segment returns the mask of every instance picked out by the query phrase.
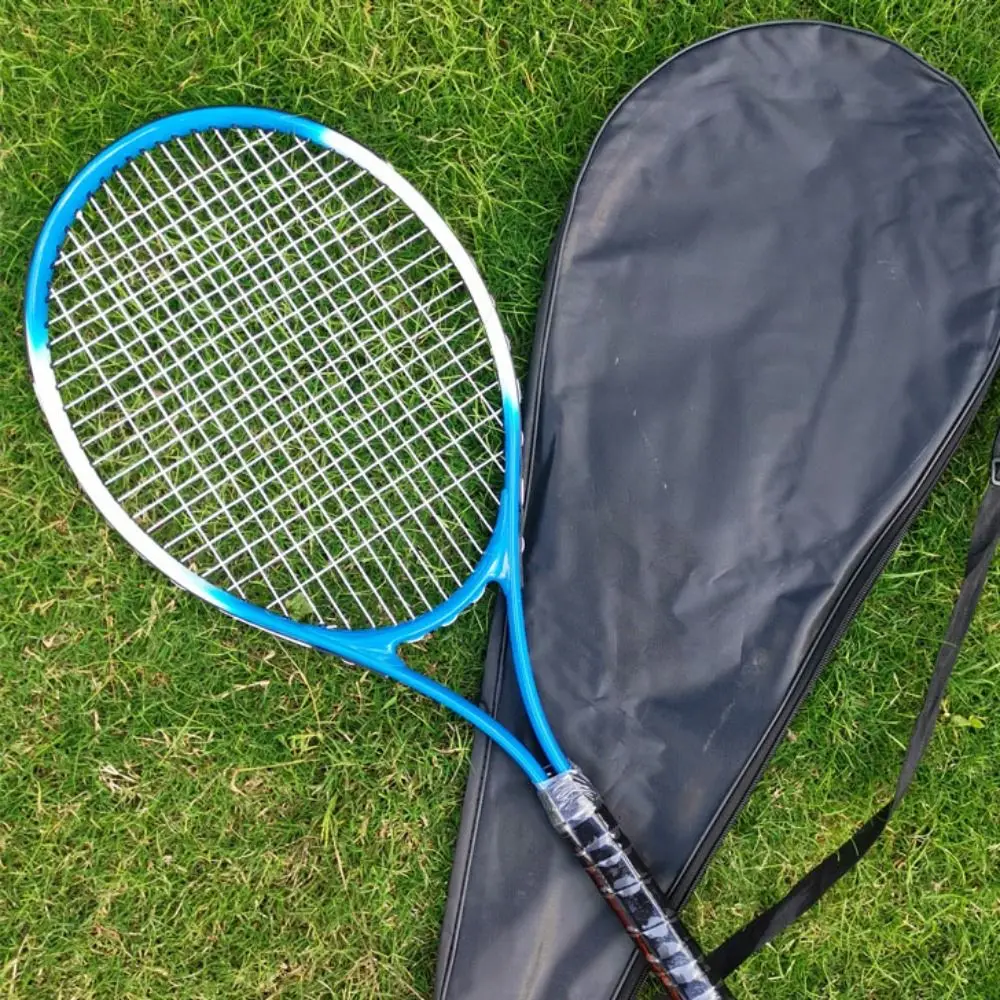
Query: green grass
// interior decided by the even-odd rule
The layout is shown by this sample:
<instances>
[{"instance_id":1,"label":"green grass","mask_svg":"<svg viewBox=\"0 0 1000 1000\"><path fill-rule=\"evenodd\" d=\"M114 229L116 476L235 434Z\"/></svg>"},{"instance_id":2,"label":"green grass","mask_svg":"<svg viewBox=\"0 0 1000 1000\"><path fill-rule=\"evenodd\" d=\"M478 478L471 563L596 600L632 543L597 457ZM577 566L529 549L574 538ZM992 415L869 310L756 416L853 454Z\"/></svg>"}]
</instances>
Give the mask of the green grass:
<instances>
[{"instance_id":1,"label":"green grass","mask_svg":"<svg viewBox=\"0 0 1000 1000\"><path fill-rule=\"evenodd\" d=\"M392 161L451 221L483 270L524 364L547 251L576 172L600 121L635 81L678 48L732 25L775 17L819 16L876 30L901 40L965 83L995 131L1000 128L1000 7L985 0L801 3L420 0L400 3L299 0L0 0L0 732L0 996L19 998L255 997L426 998L432 995L433 965L471 738L463 726L405 691L235 625L177 591L133 556L78 494L37 410L25 371L20 310L26 262L45 213L71 174L108 141L153 116L203 103L250 102L308 114L361 139ZM1000 998L1000 808L1000 711L993 695L1000 673L1000 584L994 573L949 693L948 711L915 786L886 839L843 886L731 981L736 996L771 998ZM886 797L954 594L1000 400L997 394L848 636L691 904L690 918L709 947L778 895ZM475 692L487 618L485 605L414 654L413 663L471 695Z\"/></svg>"}]
</instances>

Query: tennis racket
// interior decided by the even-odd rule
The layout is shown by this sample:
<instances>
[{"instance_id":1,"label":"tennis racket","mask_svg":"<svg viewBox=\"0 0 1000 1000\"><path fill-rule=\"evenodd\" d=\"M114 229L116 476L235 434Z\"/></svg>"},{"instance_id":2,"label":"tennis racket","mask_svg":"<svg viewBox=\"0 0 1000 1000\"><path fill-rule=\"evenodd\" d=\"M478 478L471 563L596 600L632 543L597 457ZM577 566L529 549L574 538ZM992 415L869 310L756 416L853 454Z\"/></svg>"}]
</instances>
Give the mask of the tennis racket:
<instances>
[{"instance_id":1,"label":"tennis racket","mask_svg":"<svg viewBox=\"0 0 1000 1000\"><path fill-rule=\"evenodd\" d=\"M718 1000L728 997L590 783L566 757L544 715L530 665L521 598L520 522L522 437L516 376L499 317L474 264L440 216L393 168L350 139L308 120L264 109L219 107L185 112L148 124L106 148L71 181L45 222L30 265L25 306L28 351L37 396L63 454L94 505L138 552L180 586L246 623L390 676L456 712L494 740L530 778L547 812L674 1000ZM545 763L492 717L445 686L407 667L396 650L449 623L493 582L504 591L517 682Z\"/></svg>"}]
</instances>

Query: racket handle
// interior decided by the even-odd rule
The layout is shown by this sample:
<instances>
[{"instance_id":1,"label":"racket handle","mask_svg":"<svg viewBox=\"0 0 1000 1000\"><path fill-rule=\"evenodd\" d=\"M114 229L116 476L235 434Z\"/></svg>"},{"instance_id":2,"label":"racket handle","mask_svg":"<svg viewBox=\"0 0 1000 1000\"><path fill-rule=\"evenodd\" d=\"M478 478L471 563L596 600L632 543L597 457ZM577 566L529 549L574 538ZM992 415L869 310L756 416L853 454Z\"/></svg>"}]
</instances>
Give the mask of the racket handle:
<instances>
[{"instance_id":1,"label":"racket handle","mask_svg":"<svg viewBox=\"0 0 1000 1000\"><path fill-rule=\"evenodd\" d=\"M575 768L545 780L536 787L552 826L570 842L577 857L642 953L671 1000L732 1000L731 993L720 983L714 983L706 965L703 953L686 930L588 779Z\"/></svg>"}]
</instances>

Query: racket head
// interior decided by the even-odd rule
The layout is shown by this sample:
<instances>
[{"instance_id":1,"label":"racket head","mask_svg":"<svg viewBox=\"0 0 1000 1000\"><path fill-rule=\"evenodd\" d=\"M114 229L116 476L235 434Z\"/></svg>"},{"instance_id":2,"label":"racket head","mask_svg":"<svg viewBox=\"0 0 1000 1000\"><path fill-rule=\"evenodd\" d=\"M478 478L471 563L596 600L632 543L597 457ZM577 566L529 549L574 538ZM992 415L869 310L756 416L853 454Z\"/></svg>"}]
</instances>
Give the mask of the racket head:
<instances>
[{"instance_id":1,"label":"racket head","mask_svg":"<svg viewBox=\"0 0 1000 1000\"><path fill-rule=\"evenodd\" d=\"M35 247L28 275L25 308L27 348L36 394L54 436L83 490L106 519L143 557L179 585L231 615L270 632L369 664L393 651L399 643L411 641L445 625L480 597L488 583L498 580L508 593L519 595L519 548L521 431L518 387L508 344L492 300L473 262L445 222L421 195L387 163L350 138L310 120L273 110L238 106L200 109L173 115L145 125L104 149L73 178L50 212ZM131 515L96 469L68 413L53 360L50 338L50 305L54 274L71 227L102 186L136 159L176 140L220 133L230 130L278 135L302 142L310 149L330 151L336 159L353 165L398 199L440 247L460 277L475 309L493 361L502 417L503 484L496 499L495 524L470 572L446 597L405 619L345 628L332 623L300 620L286 608L268 608L210 580L173 555Z\"/></svg>"}]
</instances>

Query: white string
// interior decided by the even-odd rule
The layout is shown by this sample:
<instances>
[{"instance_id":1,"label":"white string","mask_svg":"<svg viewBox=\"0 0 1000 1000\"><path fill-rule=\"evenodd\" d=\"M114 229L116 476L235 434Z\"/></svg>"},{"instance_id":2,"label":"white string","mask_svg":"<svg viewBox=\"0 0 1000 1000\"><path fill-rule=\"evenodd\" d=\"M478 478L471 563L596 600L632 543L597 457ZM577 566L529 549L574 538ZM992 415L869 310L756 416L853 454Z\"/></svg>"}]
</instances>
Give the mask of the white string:
<instances>
[{"instance_id":1,"label":"white string","mask_svg":"<svg viewBox=\"0 0 1000 1000\"><path fill-rule=\"evenodd\" d=\"M433 334L440 339L438 344L445 348L450 342L437 322L431 316L421 297L412 289L407 286L404 290L414 302L416 308L424 317ZM387 255L380 239L376 240L371 234L365 224L365 220L359 219L353 205L348 204L348 210L355 221L368 238L368 245L376 250L380 259L395 273L395 266ZM466 505L475 508L475 502L462 485L462 480L455 475L447 463L440 463L440 469L451 478L453 486L458 486ZM475 539L466 527L449 500L447 490L438 494L457 525L461 527L470 541L475 545ZM400 439L410 458L425 476L429 475L426 464L420 461L411 446L411 434L402 434ZM358 265L358 273L364 276L368 290L376 296L382 308L386 309L386 303L381 291L368 277L368 269ZM417 437L426 437L426 429L415 420L410 409L404 407L401 412L410 418L413 432ZM446 365L457 364L466 380L470 380L470 374L462 366L460 359L452 354ZM472 570L472 565L464 556L461 549L456 546L455 551L468 570ZM435 368L431 368L428 375L443 388ZM302 195L317 208L310 192L303 189ZM335 232L336 239L346 250L345 237ZM330 259L325 249L321 250L330 265L337 266L337 262ZM420 490L427 487L418 487L408 472L406 472L407 479ZM464 297L460 305L472 307L471 301ZM265 141L274 153L278 153L268 137ZM259 152L251 146L252 154L260 160ZM373 322L366 310L365 315L369 325ZM406 327L401 327L400 332L406 337ZM459 286L455 284L444 294ZM461 583L461 578L456 578L455 583ZM489 450L483 441L484 450ZM431 487L435 486L432 478ZM353 255L348 252L354 262Z\"/></svg>"},{"instance_id":2,"label":"white string","mask_svg":"<svg viewBox=\"0 0 1000 1000\"><path fill-rule=\"evenodd\" d=\"M274 480L269 478L260 479L252 490L239 499L248 499L257 491L270 485ZM160 501L154 501L134 514L137 519L145 518ZM397 445L383 455L383 460L395 459L403 448ZM472 374L479 376L485 374L485 370L491 366L492 362L484 360ZM494 475L497 470L502 470L501 455L493 455ZM446 392L439 392L427 398L431 405L446 396ZM128 499L148 483L141 483L138 488L129 489L122 497ZM300 404L289 416L297 416L305 408L306 404ZM163 521L152 526L154 531L175 515L169 513ZM500 498L491 486L488 491L495 504ZM447 419L447 414L443 413L435 419L438 424ZM174 543L181 541L191 530L180 535L173 539ZM353 486L355 478L345 480L344 485L348 487ZM201 494L191 499L194 503L203 498L206 494ZM484 517L482 522L485 527L492 527ZM401 424L403 417L397 417L394 423ZM321 467L315 475L323 475L324 471ZM168 466L164 471L169 474L173 466ZM488 394L482 391L479 398L485 398ZM393 425L389 423L384 430L393 429ZM205 467L205 471L209 471L214 467L210 465ZM317 398L317 402L325 400L326 396ZM310 405L315 401L309 400ZM420 381L427 381L426 377Z\"/></svg>"},{"instance_id":3,"label":"white string","mask_svg":"<svg viewBox=\"0 0 1000 1000\"><path fill-rule=\"evenodd\" d=\"M232 210L228 215L219 217L206 227L204 232L197 234L202 238L214 229L218 229L219 225L232 219L239 219L240 213L236 210ZM186 218L193 216L193 212L187 212L184 217L179 218L159 231L160 236L165 232L181 232L180 223ZM128 327L127 321L116 326L108 327L100 334L95 343L106 337ZM143 294L143 290L140 286L133 291L122 296L120 300L121 304L127 304ZM252 217L244 214L250 209L250 205L242 206L244 215L248 219L248 223L240 228L237 235L243 236L245 231L253 221ZM178 265L174 270L164 273L163 278L171 278L181 274L183 268ZM237 285L239 274L233 274L224 283L223 287ZM55 364L63 364L74 356L74 351L62 355ZM395 202L391 202L383 205L374 212L374 216L390 209ZM76 336L81 336L86 333L86 324L77 323ZM330 200L338 194L338 189L334 188L324 197L323 202ZM347 214L346 209L328 221L334 223ZM349 183L352 183L365 175L360 171L350 179ZM133 163L129 165L135 169L141 180L146 181L144 177L137 169L137 165ZM207 249L197 256L197 262L201 264L201 257L208 253ZM305 233L298 242L303 242L311 236ZM226 267L225 262L215 266L220 270ZM250 291L245 291L237 299L248 296ZM78 307L67 311L66 319L70 319L70 313ZM250 201L252 202L260 200L260 194ZM117 293L113 287L108 287L109 291ZM72 384L72 380L67 379L65 385ZM57 289L54 293L57 297L61 292ZM359 204L368 200L367 196ZM377 195L377 190L372 196ZM148 244L148 239L143 242ZM113 284L119 284L120 280Z\"/></svg>"},{"instance_id":4,"label":"white string","mask_svg":"<svg viewBox=\"0 0 1000 1000\"><path fill-rule=\"evenodd\" d=\"M263 565L258 559L257 553L255 547L245 545L228 558L220 554L215 544L210 547L211 554L214 561L211 568L206 571L209 575L215 570L219 568L224 568L228 569L231 564L235 564L238 568L240 562L247 561L252 564L252 572L243 578L244 582L248 580L255 579L263 575L264 565L269 567L274 565L279 562L289 571L290 575L294 575L294 572L288 564L284 553L279 546L274 545L273 534L265 532L265 539L270 542L275 549L276 555L268 561ZM249 310L250 311L251 319L256 320L258 329L266 334L267 330L266 322L252 305ZM287 493L281 497L282 502L286 500L291 501L293 506L298 512L292 515L292 520L300 520L302 515L299 507L291 493ZM406 602L395 583L390 577L387 581L390 588L403 607L406 607ZM409 581L423 601L427 601L425 596L411 576L407 574ZM374 585L362 569L362 573L367 587L374 590ZM170 155L167 146L162 149L163 154L168 157L171 163L176 167L176 163ZM238 327L247 330L244 322L244 318L240 316L236 316ZM346 543L344 537L338 532L336 532L338 544L346 547ZM287 613L288 609L285 605L285 599L279 598L277 602L279 607ZM308 541L317 536L315 532L310 532L304 541ZM273 505L269 504L280 524L281 516L278 512L274 510ZM237 418L244 431L249 431L244 422L240 420L237 413ZM240 586L240 581L237 581L236 590L243 596L245 596ZM272 473L275 471L273 466L269 460L265 461ZM357 524L353 522L351 526L356 531L360 533L361 530ZM334 559L324 547L324 555L329 559ZM349 587L351 595L357 601L357 594ZM205 477L202 470L199 477L204 481ZM256 516L256 511L251 507L251 514ZM242 459L242 453L238 451L237 453ZM359 602L358 602L364 610L363 602ZM195 161L194 166L197 170L198 165ZM221 364L226 365L224 357ZM330 600L328 593L323 594ZM188 554L187 558L192 558L192 554ZM301 477L299 477L298 481L301 486ZM300 588L296 587L295 590L301 592ZM248 433L248 437L252 439L252 435ZM240 542L244 541L241 535ZM331 527L328 523L325 527ZM376 590L376 596L380 596ZM313 494L312 500L316 499ZM183 143L178 143L183 147ZM297 549L301 545L296 545ZM323 578L319 578L321 583ZM160 174L161 178L166 181ZM278 346L280 350L280 344Z\"/></svg>"},{"instance_id":5,"label":"white string","mask_svg":"<svg viewBox=\"0 0 1000 1000\"><path fill-rule=\"evenodd\" d=\"M170 218L170 226L175 229L185 222L190 222L196 228L207 232L218 228L222 223L240 218L241 211L253 210L255 205L266 197L267 190L255 185L255 175L265 172L260 168L244 178L218 197L223 209L219 215L210 215L210 221L207 227L194 218L201 206L184 210ZM132 259L136 250L146 249L158 239L163 230L154 227L134 245L115 254L105 255L106 266L112 266L124 259ZM175 197L192 188L202 179L202 172L194 172L172 188ZM88 252L91 248L90 242L84 242L69 252L61 255L56 266L71 264L75 256ZM312 182L317 186L328 187L330 178L349 165L345 160L335 165L327 175L320 175ZM154 154L148 149L142 155L142 160L129 163L126 169L142 176L139 164L150 165L156 162ZM128 284L127 276L108 284L108 290L117 294L120 288ZM243 200L233 208L228 208L223 200L227 195L240 196ZM236 150L219 160L217 167L235 161L241 150ZM349 181L341 185L341 190L366 176L364 170L357 170ZM74 335L71 328L53 337L51 342L56 345L62 337ZM162 196L155 196L148 208L156 207ZM72 319L75 309L67 309L65 318ZM243 197L241 187L245 184L249 192ZM330 152L321 151L317 161ZM307 163L301 169L306 169L314 164ZM124 295L126 301L135 296Z\"/></svg>"},{"instance_id":6,"label":"white string","mask_svg":"<svg viewBox=\"0 0 1000 1000\"><path fill-rule=\"evenodd\" d=\"M263 522L256 507L250 507L250 518L263 533L261 537L275 551L275 556L268 561L267 565L273 565L277 560L294 579L295 573L286 557L286 551L276 543L274 528ZM237 534L242 544L238 556L247 557L256 569L251 578L256 579L263 576L261 558L258 553L259 541L247 542L243 533L238 530ZM239 467L234 471L254 475L241 450L237 448L232 450L225 456L225 461L214 453L211 468L216 468L223 464L233 465L233 457L239 459ZM218 538L214 536L208 544L215 560L213 568L227 568L235 559L222 557L217 550ZM127 183L123 181L123 188L135 203L138 213L148 219L148 209L134 193ZM264 494L262 498L266 507L274 517L274 524L281 524L283 515L277 510L275 504ZM203 467L198 470L197 478L208 484L208 492L217 500L213 481L206 474L207 469ZM362 613L368 618L369 624L375 624L362 601L357 601L357 596L351 588L347 579L341 575L342 580L347 586L348 591L357 602ZM127 215L110 190L109 198L115 203L127 225L137 231L134 219ZM335 606L335 600L319 578L317 582L324 598L326 606ZM315 615L319 616L319 611L315 603L298 584L293 591L300 593L309 604L310 608ZM234 411L235 418L240 428L253 440L253 433L238 411ZM322 537L315 536L322 550L322 554L331 562L333 570L337 569L335 558L322 543ZM189 381L191 389L210 410L211 406L203 396L196 381ZM284 612L288 612L286 602L291 593L287 593L282 597L276 597L277 606ZM292 547L301 554L305 541L292 538ZM211 335L199 319L194 317L196 327L204 334ZM222 355L219 362L227 368L231 376L235 375L229 367L226 358ZM280 499L287 500L297 507L297 503L290 492ZM235 588L242 597L250 596L239 585L238 580ZM265 454L263 457L271 473L277 472ZM189 451L186 458L178 460L178 465L197 456ZM167 469L159 468L156 475L162 479L166 477ZM234 477L234 472L226 469L226 478L232 481ZM102 214L99 206L94 206L104 221L110 223ZM191 480L178 488L178 492L182 492ZM189 553L186 559L191 560L194 556ZM212 516L218 520L218 510ZM343 545L344 539L338 535L338 539ZM389 609L383 605L383 610L389 614ZM247 522L242 522L240 528L247 526ZM371 581L366 578L366 583L371 587ZM147 190L153 193L146 183ZM107 481L111 483L115 477ZM226 503L220 502L224 508Z\"/></svg>"},{"instance_id":7,"label":"white string","mask_svg":"<svg viewBox=\"0 0 1000 1000\"><path fill-rule=\"evenodd\" d=\"M259 130L230 129L199 132L157 146L115 172L84 206L68 232L54 272L49 324L53 369L84 450L114 496L159 544L214 583L290 616L348 627L373 627L412 618L446 598L472 570L495 522L502 457L502 421L496 372L478 313L449 257L395 194L348 160L297 138Z\"/></svg>"},{"instance_id":8,"label":"white string","mask_svg":"<svg viewBox=\"0 0 1000 1000\"><path fill-rule=\"evenodd\" d=\"M78 430L96 417L115 404L115 400L111 400L87 412L74 421L74 427ZM328 316L303 326L300 332L302 334L310 334L327 327L329 320ZM117 425L112 425L103 429L98 435L84 442L85 444L91 444L105 434L110 433L117 429ZM126 350L118 349L110 353L105 361L112 359L119 354L127 354L136 344L126 345ZM98 389L90 391L72 402L69 406L74 406L79 402L85 401L88 397L101 390L99 386ZM244 297L237 297L237 299L227 307L227 311L244 301ZM116 379L112 379L110 384L114 385L116 381L126 378L128 373L127 369ZM175 369L182 366L167 365L167 373L173 375ZM411 318L415 312L402 317L401 321ZM126 392L122 395L121 400L128 399L130 393ZM219 386L220 390L228 384L224 380ZM414 237L422 237L426 234L419 232ZM397 298L402 298L406 293L399 293ZM439 248L435 247L431 253L437 253ZM319 344L311 350L319 350ZM424 282L428 279L420 279Z\"/></svg>"},{"instance_id":9,"label":"white string","mask_svg":"<svg viewBox=\"0 0 1000 1000\"><path fill-rule=\"evenodd\" d=\"M238 280L238 275L231 275L223 280L221 287L226 290L235 289L236 301L246 297L250 292L246 291L240 292L237 286ZM61 355L58 359L57 365L62 365L71 360L83 348L78 348ZM394 203L388 203L381 206L365 219L366 222L391 209ZM122 302L126 303L141 296L142 292L141 288L123 295ZM227 266L225 262L221 262L206 270L205 276L210 276L215 271L224 272ZM179 265L175 269L166 273L164 277L174 277L182 274L185 269ZM181 232L178 222L163 228L172 231ZM111 327L99 335L98 340L108 336L116 329ZM301 244L311 238L311 234L304 234L295 242ZM82 376L85 372L77 372L73 379L67 379L65 384L69 385L74 380ZM325 195L324 202L333 198L337 192L335 190ZM77 332L78 336L84 333L86 329L85 324L80 324ZM203 251L198 254L197 263L201 264L203 256L207 255L207 251ZM348 215L345 209L339 216L335 216L331 221L335 221L339 218ZM209 229L215 228L218 223L229 220L219 218ZM379 193L374 192L359 203L363 203ZM127 276L117 280L114 284L123 284ZM365 175L360 173L350 180L354 180ZM231 217L238 218L237 213L233 212ZM280 253L275 253L273 257L279 257ZM148 243L148 238L142 242ZM204 237L203 233L197 235ZM140 173L140 179L144 179ZM123 328L128 324L122 324Z\"/></svg>"},{"instance_id":10,"label":"white string","mask_svg":"<svg viewBox=\"0 0 1000 1000\"><path fill-rule=\"evenodd\" d=\"M363 481L368 502L358 511L368 515L373 527L377 528L383 514L391 520L395 517L391 505L386 502L384 494L369 478L367 467L357 459L359 449L346 447L333 425L328 423L327 429L334 439L343 458L351 463ZM426 544L433 548L442 565L447 565L447 558L441 551L435 538L425 530L421 531L421 538L415 542L407 532L402 530L402 521L397 521L400 536L409 549L412 555L432 579L433 570L421 551L421 545ZM372 534L367 525L360 527L353 517L348 517L349 527L358 533L365 547L370 548ZM407 562L403 561L400 565L409 582L416 590L423 604L430 604L411 574ZM271 176L276 190L280 190L283 203L280 207L294 208L286 189ZM335 299L328 302L346 327L350 323ZM354 377L354 369L346 372L337 371L346 386L348 379ZM307 257L303 257L302 264L314 275ZM267 245L272 245L272 240L265 232L263 239ZM277 218L277 208L272 208L269 213ZM377 507L376 517L371 517L372 507ZM387 483L388 489L396 489L395 483ZM333 367L333 361L327 356L326 361ZM361 411L359 415L363 419L368 415ZM389 582L395 591L395 585L390 577ZM408 614L412 617L412 609L407 607ZM465 568L471 571L473 565L469 564ZM361 446L372 455L366 445ZM401 595L397 593L398 598L405 603ZM462 577L457 577L455 582L460 582ZM440 597L447 597L447 590ZM334 456L327 454L335 462ZM319 374L318 370L313 366L314 371ZM405 496L399 496L405 502ZM201 137L195 136L203 143ZM404 475L408 475L404 467ZM279 227L283 224L278 220Z\"/></svg>"},{"instance_id":11,"label":"white string","mask_svg":"<svg viewBox=\"0 0 1000 1000\"><path fill-rule=\"evenodd\" d=\"M190 445L186 436L181 432L177 419L179 412L187 416L191 416L191 406L185 403L179 411L169 412L169 419L176 443L180 444L188 461L192 458ZM105 225L110 236L123 245L119 228L113 226L99 205L96 203L92 205L95 213ZM201 477L209 486L214 504L219 505L225 503L219 490L222 483ZM261 538L270 542L268 527L257 509L253 509L255 527L259 529ZM156 323L147 307L135 302L133 319L143 319L150 323ZM239 532L239 538L245 550L253 556L255 565L259 565L254 554L253 542L248 539L255 539L254 534ZM285 567L290 570L284 553L280 547L274 546L275 551L280 559L285 563ZM84 216L77 221L94 237L87 220ZM233 479L234 471L228 470L223 481ZM264 582L269 584L273 596L277 601L278 595L265 577ZM176 492L177 496L183 497L183 487ZM150 389L150 382L143 377L143 383ZM166 304L161 301L156 301L158 307ZM103 250L104 244L97 243L97 247ZM171 341L167 337L164 342L169 345ZM104 293L105 289L101 287L99 292ZM156 373L162 375L162 368Z\"/></svg>"},{"instance_id":12,"label":"white string","mask_svg":"<svg viewBox=\"0 0 1000 1000\"><path fill-rule=\"evenodd\" d=\"M276 369L271 364L272 356L280 351L275 347L258 355L258 364L267 365L271 373L262 382L263 387L278 382L281 377L292 370L294 363L286 361L285 365ZM237 372L220 381L219 386L233 386L232 398L222 407L216 410L213 415L217 418L236 408L239 403L247 401L248 395L239 393L239 387L234 385L238 379ZM323 411L330 418L346 413L347 407L342 399L339 403L334 396L335 386L331 386L322 396L324 403L329 401L331 408ZM371 395L387 381L384 376L365 386L363 391L353 397L354 403ZM95 468L105 463L123 450L128 444L127 440L106 451L95 463ZM136 464L125 468L108 478L110 485L136 470ZM120 498L127 500L142 490L146 483L142 482L125 491ZM323 343L318 343L312 350L302 353L301 360L311 361L313 355L321 351ZM481 355L479 344L465 349L464 353ZM478 317L457 331L464 334L478 322ZM430 380L430 375L426 374L414 381L413 388ZM108 434L105 429L84 444L92 444ZM146 429L147 433L159 429L163 421L150 424ZM418 359L412 359L401 367L404 371L412 368ZM169 441L158 449L157 455L169 449ZM366 372L375 367L377 362L374 360L364 367ZM207 445L194 452L198 458ZM165 472L170 473L175 466L167 466ZM443 391L431 399L447 394ZM212 467L208 466L203 469L208 472Z\"/></svg>"},{"instance_id":13,"label":"white string","mask_svg":"<svg viewBox=\"0 0 1000 1000\"><path fill-rule=\"evenodd\" d=\"M239 562L245 553L240 551L228 557L221 557L213 546L212 554L216 561L207 572L211 573L217 568L227 568L230 564ZM391 576L386 576L386 583L400 603L410 615L414 614ZM429 604L428 599L410 573L408 568L404 565L403 569L410 584L423 602ZM352 518L349 526L361 536L362 540L370 555L376 555L367 541L368 535ZM254 308L250 307L251 318L257 321L257 327L271 339L266 322ZM347 546L345 538L337 528L336 523L325 520L324 529L333 530L340 546ZM306 488L314 502L317 502L317 498L305 480L299 475L296 480L298 486ZM254 572L243 581L255 578L263 573L265 567L254 562ZM368 588L372 589L381 600L377 590L372 582L362 568L361 573ZM291 520L300 521L304 516L296 501L294 505L297 511ZM243 318L237 316L237 326L249 333ZM322 438L317 439L331 461L336 461L326 448ZM358 595L351 589L351 596L364 608L363 602L358 599ZM285 598L281 597L277 600L280 607L285 611ZM306 541L318 537L316 532L308 532ZM168 150L165 146L163 152L170 160L176 166ZM265 452L265 460L270 470L274 472L273 466L267 458ZM290 492L281 499L294 500ZM269 567L276 563L273 558L264 566ZM281 354L281 343L274 343ZM186 146L181 142L180 147L187 153ZM353 460L353 456L348 453L344 456ZM198 166L197 161L192 160L194 167ZM319 373L313 365L313 373ZM268 366L268 370L273 374L273 369ZM287 357L285 357L286 363L291 363ZM280 550L277 554L279 559L281 558ZM335 558L326 553L329 559ZM284 527L288 527L287 520ZM237 581L238 588L241 581ZM298 584L295 589L300 590ZM209 180L207 185L212 186ZM321 576L316 579L321 580ZM388 613L388 609L384 608Z\"/></svg>"}]
</instances>

